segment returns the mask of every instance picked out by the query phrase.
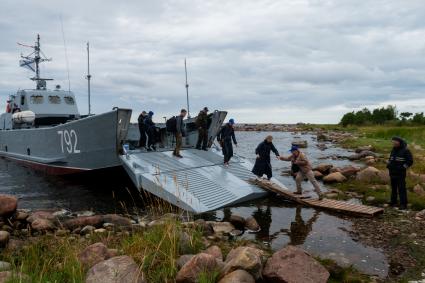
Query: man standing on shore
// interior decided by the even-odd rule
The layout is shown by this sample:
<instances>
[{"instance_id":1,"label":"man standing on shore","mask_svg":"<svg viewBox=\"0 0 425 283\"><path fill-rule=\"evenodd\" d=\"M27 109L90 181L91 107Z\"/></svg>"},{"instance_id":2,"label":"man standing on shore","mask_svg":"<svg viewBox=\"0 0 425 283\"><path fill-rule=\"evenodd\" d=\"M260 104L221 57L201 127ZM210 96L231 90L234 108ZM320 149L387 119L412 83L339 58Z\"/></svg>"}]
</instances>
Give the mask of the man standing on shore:
<instances>
[{"instance_id":1,"label":"man standing on shore","mask_svg":"<svg viewBox=\"0 0 425 283\"><path fill-rule=\"evenodd\" d=\"M175 131L176 144L175 151L174 149L173 155L179 158L182 158L180 151L182 144L182 138L184 134L185 128L184 130L184 125L183 120L185 117L187 113L188 112L184 109L182 109L180 113L181 114L176 117L176 133Z\"/></svg>"},{"instance_id":2,"label":"man standing on shore","mask_svg":"<svg viewBox=\"0 0 425 283\"><path fill-rule=\"evenodd\" d=\"M393 137L392 139L393 147L387 165L391 181L391 185L392 189L390 205L396 207L398 196L400 200L400 209L403 210L407 209L407 204L406 177L407 169L413 165L413 159L412 155L410 151L407 147L407 143L403 139L399 137Z\"/></svg>"},{"instance_id":3,"label":"man standing on shore","mask_svg":"<svg viewBox=\"0 0 425 283\"><path fill-rule=\"evenodd\" d=\"M202 146L202 150L207 150L208 138L208 113L209 109L205 106L200 112L195 122L195 123L198 128L198 138L197 142L196 149L201 150L201 144Z\"/></svg>"},{"instance_id":4,"label":"man standing on shore","mask_svg":"<svg viewBox=\"0 0 425 283\"><path fill-rule=\"evenodd\" d=\"M302 188L301 184L305 177L313 184L314 190L317 194L320 200L322 199L322 195L320 187L315 177L310 163L304 153L301 152L297 146L293 145L290 150L291 155L287 157L280 156L280 160L287 161L291 161L292 165L292 169L297 168L296 176L295 181L296 179L296 185L297 189L296 194L302 194Z\"/></svg>"}]
</instances>

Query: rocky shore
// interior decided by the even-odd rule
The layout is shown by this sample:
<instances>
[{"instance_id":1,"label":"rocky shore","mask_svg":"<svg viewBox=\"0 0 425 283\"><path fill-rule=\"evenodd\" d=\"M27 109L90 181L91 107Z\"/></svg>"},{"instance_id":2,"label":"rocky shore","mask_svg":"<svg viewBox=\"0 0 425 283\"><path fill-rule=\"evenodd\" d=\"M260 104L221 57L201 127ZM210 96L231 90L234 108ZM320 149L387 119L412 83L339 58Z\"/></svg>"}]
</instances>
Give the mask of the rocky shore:
<instances>
[{"instance_id":1,"label":"rocky shore","mask_svg":"<svg viewBox=\"0 0 425 283\"><path fill-rule=\"evenodd\" d=\"M76 260L75 266L81 270L67 276L74 276L79 273L85 273L79 278L73 278L74 282L163 282L164 277L153 275L147 262L153 260L148 256L160 256L161 250L157 247L157 255L145 253L149 246L138 245L137 239L147 236L157 245L163 245L169 235L171 241L177 241L169 248L178 250L169 254L171 269L168 279L177 282L218 282L222 283L241 282L327 282L330 274L324 266L304 250L294 246L288 246L272 254L269 250L256 243L234 241L234 237L246 232L256 233L261 228L253 217L245 218L233 214L229 222L206 221L201 219L193 221L179 215L170 213L157 217L121 215L112 214L96 215L89 211L72 213L66 210L54 210L32 211L18 209L18 201L14 196L0 195L0 248L2 252L0 256L0 282L42 282L35 279L44 276L49 279L50 274L43 274L41 270L36 270L32 266L39 266L34 260L46 260L46 258L31 258L32 262L26 262L30 253L37 251L34 247L47 242L39 256L50 256L44 249L62 249L69 251L56 255L58 262L49 264L60 264L60 270L64 270L66 263Z\"/></svg>"}]
</instances>

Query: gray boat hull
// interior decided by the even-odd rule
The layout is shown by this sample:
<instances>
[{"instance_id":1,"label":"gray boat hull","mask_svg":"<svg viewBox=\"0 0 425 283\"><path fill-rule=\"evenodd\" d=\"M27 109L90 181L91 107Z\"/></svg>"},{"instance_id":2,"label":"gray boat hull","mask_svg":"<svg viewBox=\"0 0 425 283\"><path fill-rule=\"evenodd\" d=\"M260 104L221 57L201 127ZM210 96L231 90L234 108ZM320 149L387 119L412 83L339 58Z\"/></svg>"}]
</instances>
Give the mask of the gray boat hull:
<instances>
[{"instance_id":1,"label":"gray boat hull","mask_svg":"<svg viewBox=\"0 0 425 283\"><path fill-rule=\"evenodd\" d=\"M116 109L106 113L80 119L55 126L39 128L0 130L0 156L20 162L38 170L57 175L69 174L118 166L122 166L119 156L122 141L126 138L131 115L131 110L123 109Z\"/></svg>"}]
</instances>

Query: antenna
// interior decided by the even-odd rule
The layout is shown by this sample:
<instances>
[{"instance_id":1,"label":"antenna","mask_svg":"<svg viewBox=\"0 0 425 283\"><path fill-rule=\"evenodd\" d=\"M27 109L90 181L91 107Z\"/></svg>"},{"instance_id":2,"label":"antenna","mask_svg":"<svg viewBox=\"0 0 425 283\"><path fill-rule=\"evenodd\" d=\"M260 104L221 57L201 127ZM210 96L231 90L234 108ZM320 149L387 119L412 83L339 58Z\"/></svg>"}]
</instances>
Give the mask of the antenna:
<instances>
[{"instance_id":1,"label":"antenna","mask_svg":"<svg viewBox=\"0 0 425 283\"><path fill-rule=\"evenodd\" d=\"M185 74L186 82L185 86L186 88L187 104L188 118L190 118L189 100L189 91L188 93L189 86L187 76L187 70L186 57L184 62L185 68Z\"/></svg>"},{"instance_id":2,"label":"antenna","mask_svg":"<svg viewBox=\"0 0 425 283\"><path fill-rule=\"evenodd\" d=\"M67 71L68 85L68 90L70 93L71 89L70 77L69 66L69 62L67 52L67 47L65 38L65 34L64 32L62 16L60 16L61 28L63 40L65 54L66 64Z\"/></svg>"},{"instance_id":3,"label":"antenna","mask_svg":"<svg viewBox=\"0 0 425 283\"><path fill-rule=\"evenodd\" d=\"M91 100L90 102L91 97L90 80L91 80L90 69L90 49L89 42L87 42L87 74L86 78L88 81L88 115L91 115Z\"/></svg>"}]
</instances>

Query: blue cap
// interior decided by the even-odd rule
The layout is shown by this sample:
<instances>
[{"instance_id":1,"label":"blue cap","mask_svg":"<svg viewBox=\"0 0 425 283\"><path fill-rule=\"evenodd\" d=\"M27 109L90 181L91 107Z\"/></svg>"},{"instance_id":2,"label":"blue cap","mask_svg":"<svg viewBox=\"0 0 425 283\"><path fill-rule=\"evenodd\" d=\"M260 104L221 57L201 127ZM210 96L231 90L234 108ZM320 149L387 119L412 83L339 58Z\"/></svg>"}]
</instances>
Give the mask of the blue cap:
<instances>
[{"instance_id":1,"label":"blue cap","mask_svg":"<svg viewBox=\"0 0 425 283\"><path fill-rule=\"evenodd\" d=\"M291 149L288 151L293 152L299 150L299 147L295 145L292 145Z\"/></svg>"},{"instance_id":2,"label":"blue cap","mask_svg":"<svg viewBox=\"0 0 425 283\"><path fill-rule=\"evenodd\" d=\"M148 115L151 116L155 115L154 114L154 112L153 111L149 111Z\"/></svg>"},{"instance_id":3,"label":"blue cap","mask_svg":"<svg viewBox=\"0 0 425 283\"><path fill-rule=\"evenodd\" d=\"M229 120L229 124L234 125L235 123L234 119L232 118L230 119Z\"/></svg>"}]
</instances>

